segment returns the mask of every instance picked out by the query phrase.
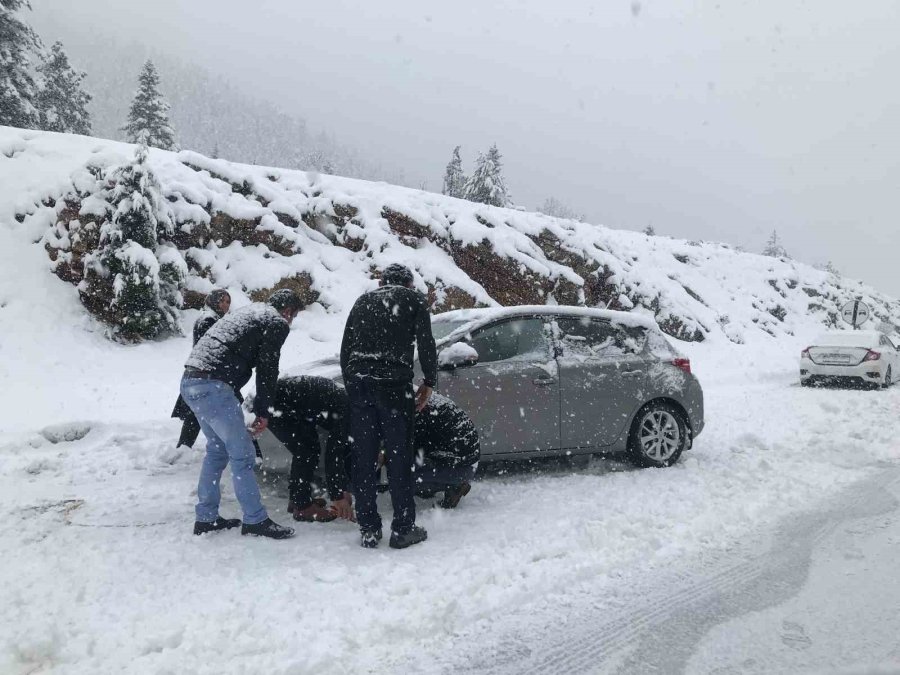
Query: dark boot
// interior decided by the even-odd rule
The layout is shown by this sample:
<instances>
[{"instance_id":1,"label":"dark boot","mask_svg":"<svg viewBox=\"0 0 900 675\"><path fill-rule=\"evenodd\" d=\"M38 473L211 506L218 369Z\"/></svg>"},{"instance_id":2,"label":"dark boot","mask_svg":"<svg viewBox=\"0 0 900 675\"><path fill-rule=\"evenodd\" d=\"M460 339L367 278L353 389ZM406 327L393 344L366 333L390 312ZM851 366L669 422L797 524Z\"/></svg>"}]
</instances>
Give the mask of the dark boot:
<instances>
[{"instance_id":1,"label":"dark boot","mask_svg":"<svg viewBox=\"0 0 900 675\"><path fill-rule=\"evenodd\" d=\"M383 536L381 528L374 530L361 530L361 546L365 548L377 548L379 543Z\"/></svg>"},{"instance_id":2,"label":"dark boot","mask_svg":"<svg viewBox=\"0 0 900 675\"><path fill-rule=\"evenodd\" d=\"M414 526L409 532L402 534L392 532L389 543L391 548L402 549L422 542L427 539L427 531L422 527L418 526Z\"/></svg>"},{"instance_id":3,"label":"dark boot","mask_svg":"<svg viewBox=\"0 0 900 675\"><path fill-rule=\"evenodd\" d=\"M462 497L468 494L471 489L471 484L465 481L459 485L446 490L444 493L443 499L439 502L439 507L447 509L453 509L457 507Z\"/></svg>"},{"instance_id":4,"label":"dark boot","mask_svg":"<svg viewBox=\"0 0 900 675\"><path fill-rule=\"evenodd\" d=\"M294 536L294 531L292 528L281 526L273 522L270 518L267 519L257 524L243 524L241 532L242 535L249 535L265 537L275 539L286 539Z\"/></svg>"},{"instance_id":5,"label":"dark boot","mask_svg":"<svg viewBox=\"0 0 900 675\"><path fill-rule=\"evenodd\" d=\"M214 522L204 522L196 521L194 527L193 535L201 535L206 533L235 528L241 525L241 520L237 519L226 519L218 516Z\"/></svg>"}]
</instances>

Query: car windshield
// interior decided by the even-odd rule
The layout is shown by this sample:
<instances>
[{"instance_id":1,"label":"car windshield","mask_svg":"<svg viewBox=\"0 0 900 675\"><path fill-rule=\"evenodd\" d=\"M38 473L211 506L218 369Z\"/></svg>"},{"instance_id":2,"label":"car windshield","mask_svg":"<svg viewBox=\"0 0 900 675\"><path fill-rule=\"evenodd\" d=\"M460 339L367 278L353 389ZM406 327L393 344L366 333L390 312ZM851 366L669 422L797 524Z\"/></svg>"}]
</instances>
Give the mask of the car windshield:
<instances>
[{"instance_id":1,"label":"car windshield","mask_svg":"<svg viewBox=\"0 0 900 675\"><path fill-rule=\"evenodd\" d=\"M432 332L435 340L439 340L449 335L458 328L468 323L464 321L436 320L432 322Z\"/></svg>"},{"instance_id":2,"label":"car windshield","mask_svg":"<svg viewBox=\"0 0 900 675\"><path fill-rule=\"evenodd\" d=\"M878 345L879 341L877 335L868 332L850 331L843 331L823 334L813 343L818 346L853 347L872 347Z\"/></svg>"}]
</instances>

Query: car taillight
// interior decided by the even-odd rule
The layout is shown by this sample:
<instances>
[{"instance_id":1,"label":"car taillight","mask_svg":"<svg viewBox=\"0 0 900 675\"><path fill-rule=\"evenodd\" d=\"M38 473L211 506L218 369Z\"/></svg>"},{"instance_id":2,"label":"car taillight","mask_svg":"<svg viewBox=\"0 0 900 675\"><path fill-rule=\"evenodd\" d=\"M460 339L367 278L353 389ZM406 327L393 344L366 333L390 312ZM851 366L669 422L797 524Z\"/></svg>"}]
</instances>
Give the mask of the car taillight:
<instances>
[{"instance_id":1,"label":"car taillight","mask_svg":"<svg viewBox=\"0 0 900 675\"><path fill-rule=\"evenodd\" d=\"M690 374L691 372L691 364L690 359L684 358L677 358L672 361L673 365L684 372Z\"/></svg>"},{"instance_id":2,"label":"car taillight","mask_svg":"<svg viewBox=\"0 0 900 675\"><path fill-rule=\"evenodd\" d=\"M801 351L801 358L811 359L810 352L810 347L808 347Z\"/></svg>"},{"instance_id":3,"label":"car taillight","mask_svg":"<svg viewBox=\"0 0 900 675\"><path fill-rule=\"evenodd\" d=\"M869 350L863 360L865 362L875 361L879 360L881 356L880 352L879 352L873 350Z\"/></svg>"}]
</instances>

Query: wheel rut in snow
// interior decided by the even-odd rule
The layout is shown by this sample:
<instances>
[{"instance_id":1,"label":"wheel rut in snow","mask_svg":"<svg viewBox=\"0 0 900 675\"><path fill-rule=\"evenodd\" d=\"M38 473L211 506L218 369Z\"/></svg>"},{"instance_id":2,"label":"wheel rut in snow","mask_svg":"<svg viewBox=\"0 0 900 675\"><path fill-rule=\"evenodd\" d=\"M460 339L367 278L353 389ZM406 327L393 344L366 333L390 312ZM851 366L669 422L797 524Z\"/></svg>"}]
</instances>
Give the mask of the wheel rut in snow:
<instances>
[{"instance_id":1,"label":"wheel rut in snow","mask_svg":"<svg viewBox=\"0 0 900 675\"><path fill-rule=\"evenodd\" d=\"M811 555L817 544L845 521L884 514L897 508L897 501L885 487L900 479L900 467L888 466L874 476L848 487L819 511L801 514L778 527L770 548L761 553L723 552L706 558L694 569L689 567L657 578L654 582L634 585L625 596L631 598L623 610L595 607L565 621L562 628L550 626L536 629L532 618L523 632L499 636L494 650L454 671L504 674L557 673L682 673L696 645L712 627L735 617L776 605L798 593L808 576Z\"/></svg>"}]
</instances>

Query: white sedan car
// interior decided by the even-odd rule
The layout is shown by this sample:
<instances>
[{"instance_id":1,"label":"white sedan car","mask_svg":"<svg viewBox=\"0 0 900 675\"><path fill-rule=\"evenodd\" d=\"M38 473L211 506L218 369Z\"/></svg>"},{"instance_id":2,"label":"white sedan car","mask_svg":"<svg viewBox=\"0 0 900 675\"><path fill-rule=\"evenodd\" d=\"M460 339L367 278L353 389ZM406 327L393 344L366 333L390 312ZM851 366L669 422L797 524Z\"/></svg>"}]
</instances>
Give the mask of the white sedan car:
<instances>
[{"instance_id":1,"label":"white sedan car","mask_svg":"<svg viewBox=\"0 0 900 675\"><path fill-rule=\"evenodd\" d=\"M864 384L875 388L890 386L900 369L900 354L886 334L873 330L834 330L822 334L813 344L802 351L800 363L800 379L802 385L807 386L820 382L829 383Z\"/></svg>"}]
</instances>

